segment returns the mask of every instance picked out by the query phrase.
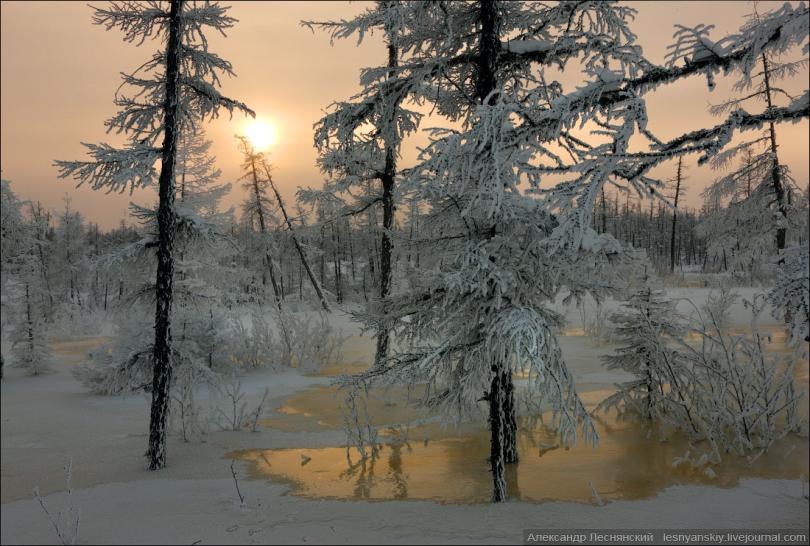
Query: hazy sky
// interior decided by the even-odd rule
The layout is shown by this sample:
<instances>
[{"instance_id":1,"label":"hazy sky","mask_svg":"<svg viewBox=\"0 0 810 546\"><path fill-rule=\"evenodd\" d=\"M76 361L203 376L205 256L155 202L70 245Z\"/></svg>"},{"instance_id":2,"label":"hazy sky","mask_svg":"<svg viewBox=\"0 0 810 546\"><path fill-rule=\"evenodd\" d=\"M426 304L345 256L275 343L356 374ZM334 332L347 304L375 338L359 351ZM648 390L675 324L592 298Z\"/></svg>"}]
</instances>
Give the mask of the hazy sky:
<instances>
[{"instance_id":1,"label":"hazy sky","mask_svg":"<svg viewBox=\"0 0 810 546\"><path fill-rule=\"evenodd\" d=\"M122 41L120 33L91 24L91 9L83 2L1 2L2 20L0 150L2 172L20 198L42 201L48 207L61 209L63 196L70 195L73 207L106 228L119 222L131 200L142 202L152 199L150 192L120 195L75 188L72 181L57 180L53 160L84 158L81 142L118 141L104 132L103 122L116 111L111 101L120 81L119 72L135 70L158 46L148 43L138 48ZM278 137L271 150L276 180L286 198L292 200L296 186L320 186L322 178L315 164L316 154L312 144L312 125L330 103L356 94L359 69L384 63L387 55L378 35L358 46L353 39L330 46L328 37L300 27L299 20L347 18L365 8L363 2L233 2L230 14L240 20L225 39L211 34L211 49L232 62L238 77L224 81L223 93L245 102L277 129ZM661 64L675 23L693 25L702 22L716 24L715 38L735 31L751 8L750 2L716 2L628 2L640 10L633 27L649 59ZM663 139L719 121L707 114L707 106L728 96L731 82L719 77L717 89L709 94L705 79L696 77L658 91L649 98L650 128ZM229 120L227 115L209 124L208 131L225 182L239 177L239 158L232 135L243 132L248 122L241 114ZM779 128L780 154L802 188L808 181L808 122ZM686 204L698 205L700 190L718 173L696 165L691 157ZM807 71L782 87L796 92L807 87ZM237 186L225 204L239 204L243 195ZM782 2L759 2L760 12L777 6ZM405 164L413 156L412 145L405 152Z\"/></svg>"}]
</instances>

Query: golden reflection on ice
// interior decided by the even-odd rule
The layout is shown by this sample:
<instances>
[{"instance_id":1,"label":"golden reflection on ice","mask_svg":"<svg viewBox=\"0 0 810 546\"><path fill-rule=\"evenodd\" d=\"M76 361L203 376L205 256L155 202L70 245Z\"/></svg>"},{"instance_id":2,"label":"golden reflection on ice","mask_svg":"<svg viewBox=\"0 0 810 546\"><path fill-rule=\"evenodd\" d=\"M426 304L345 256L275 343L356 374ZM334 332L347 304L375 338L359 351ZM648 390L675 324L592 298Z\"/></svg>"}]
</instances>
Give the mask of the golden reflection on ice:
<instances>
[{"instance_id":1,"label":"golden reflection on ice","mask_svg":"<svg viewBox=\"0 0 810 546\"><path fill-rule=\"evenodd\" d=\"M113 342L115 338L107 336L86 336L82 337L64 338L55 337L50 339L51 351L54 356L72 359L83 359L87 357L89 353L103 345Z\"/></svg>"},{"instance_id":2,"label":"golden reflection on ice","mask_svg":"<svg viewBox=\"0 0 810 546\"><path fill-rule=\"evenodd\" d=\"M381 431L378 456L361 461L357 450L343 447L243 450L226 455L251 462L253 478L270 478L290 484L292 494L308 497L359 500L423 499L447 503L490 502L491 482L488 464L489 435L484 422L443 429L435 424L424 424L429 415L413 404L423 393L397 388L371 390L367 408L373 426ZM555 500L595 503L590 483L603 501L647 498L672 485L695 484L732 487L742 478L797 479L808 474L809 439L792 435L776 443L768 452L750 460L727 454L719 466L692 468L689 464L673 466L673 461L688 452L697 453L684 437L676 435L663 442L658 432L631 422L618 422L612 415L595 417L601 443L597 449L580 444L567 449L559 445L556 436L541 424L522 419L519 438L520 462L507 468L509 497L536 502ZM320 386L301 391L285 401L274 417L260 421L263 426L289 431L323 431L343 428L344 393L333 386ZM763 331L766 352L785 357L794 350L785 344L784 330L776 327ZM580 396L590 410L613 391L606 384L580 385ZM795 369L799 390L808 390L807 344ZM330 369L321 373L344 373L366 369L369 364L360 358L350 358L342 370ZM728 332L745 335L746 331L740 328Z\"/></svg>"},{"instance_id":3,"label":"golden reflection on ice","mask_svg":"<svg viewBox=\"0 0 810 546\"><path fill-rule=\"evenodd\" d=\"M569 449L559 446L555 436L542 426L523 428L519 437L520 462L508 469L509 497L529 501L561 501L595 502L589 481L603 500L647 498L669 486L679 484L701 484L730 487L743 477L780 478L796 479L808 473L808 443L806 438L788 437L750 464L746 459L727 455L723 463L709 472L683 465L673 468L673 460L689 450L689 444L680 438L662 442L633 424L599 419L600 446L596 449L581 444ZM267 477L291 484L293 494L307 497L362 500L420 499L451 503L489 502L491 494L491 480L487 462L489 438L486 428L468 426L458 431L451 429L443 433L437 426L411 429L407 439L395 433L384 438L377 457L361 461L356 450L336 447L315 449L248 450L231 453L228 457L251 461L253 477Z\"/></svg>"}]
</instances>

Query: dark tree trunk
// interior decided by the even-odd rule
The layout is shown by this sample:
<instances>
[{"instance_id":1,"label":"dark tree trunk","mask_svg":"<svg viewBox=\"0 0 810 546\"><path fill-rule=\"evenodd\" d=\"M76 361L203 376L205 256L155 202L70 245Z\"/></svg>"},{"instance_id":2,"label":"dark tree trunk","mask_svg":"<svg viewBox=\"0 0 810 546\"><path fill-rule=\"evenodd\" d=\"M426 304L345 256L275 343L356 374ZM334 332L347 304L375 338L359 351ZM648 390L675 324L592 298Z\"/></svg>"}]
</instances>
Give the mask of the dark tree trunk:
<instances>
[{"instance_id":1,"label":"dark tree trunk","mask_svg":"<svg viewBox=\"0 0 810 546\"><path fill-rule=\"evenodd\" d=\"M602 187L601 194L601 233L603 234L607 232L607 209L605 191Z\"/></svg>"},{"instance_id":2,"label":"dark tree trunk","mask_svg":"<svg viewBox=\"0 0 810 546\"><path fill-rule=\"evenodd\" d=\"M331 234L333 257L333 266L336 300L339 305L343 301L342 290L341 261L339 252L340 248L340 241L338 229L338 225L336 222L332 224Z\"/></svg>"},{"instance_id":3,"label":"dark tree trunk","mask_svg":"<svg viewBox=\"0 0 810 546\"><path fill-rule=\"evenodd\" d=\"M182 0L172 0L169 21L168 40L166 54L166 96L164 106L164 141L162 147L161 170L159 178L158 239L156 292L155 336L153 358L153 373L149 444L147 454L149 470L162 469L166 464L166 432L172 371L171 354L171 315L174 267L173 251L176 228L175 198L174 183L178 126L179 92L178 88L179 72L180 19L183 4Z\"/></svg>"},{"instance_id":4,"label":"dark tree trunk","mask_svg":"<svg viewBox=\"0 0 810 546\"><path fill-rule=\"evenodd\" d=\"M676 186L673 207L673 216L671 229L670 248L670 270L674 273L676 254L675 240L676 234L677 210L680 192L682 177L682 155L679 159L676 180Z\"/></svg>"},{"instance_id":5,"label":"dark tree trunk","mask_svg":"<svg viewBox=\"0 0 810 546\"><path fill-rule=\"evenodd\" d=\"M505 461L506 426L505 413L506 400L505 381L509 379L508 371L503 370L501 363L494 363L491 368L492 376L488 397L489 407L490 442L490 466L493 479L493 489L492 498L493 502L501 502L506 500Z\"/></svg>"},{"instance_id":6,"label":"dark tree trunk","mask_svg":"<svg viewBox=\"0 0 810 546\"><path fill-rule=\"evenodd\" d=\"M393 247L390 232L393 228L395 211L393 195L396 172L396 156L398 143L390 141L386 137L385 146L385 163L381 181L383 193L382 197L383 213L383 228L381 240L380 271L380 298L383 302L390 293L393 273L391 259ZM380 326L378 330L375 357L375 367L388 356L390 331L384 326ZM397 47L391 42L393 37L389 36L388 57L389 77L394 77L394 70L398 64L398 54ZM398 103L392 110L389 125L394 126ZM393 140L393 131L389 130L385 133Z\"/></svg>"},{"instance_id":7,"label":"dark tree trunk","mask_svg":"<svg viewBox=\"0 0 810 546\"><path fill-rule=\"evenodd\" d=\"M517 463L519 459L517 443L517 436L518 430L517 425L515 400L514 391L514 385L511 373L507 369L501 381L504 394L504 403L503 407L504 421L504 441L503 445L504 457L504 462L507 464Z\"/></svg>"},{"instance_id":8,"label":"dark tree trunk","mask_svg":"<svg viewBox=\"0 0 810 546\"><path fill-rule=\"evenodd\" d=\"M35 352L35 344L33 328L33 323L29 288L29 284L25 284L25 292L26 312L27 338L29 349L29 354L33 356ZM35 365L32 370L33 375L38 375L38 369Z\"/></svg>"},{"instance_id":9,"label":"dark tree trunk","mask_svg":"<svg viewBox=\"0 0 810 546\"><path fill-rule=\"evenodd\" d=\"M509 459L513 462L517 460L517 436L512 376L504 362L492 362L492 376L489 395L490 445L490 463L493 481L493 502L500 502L506 500L505 465ZM481 31L478 55L476 63L476 96L482 104L491 99L490 95L498 88L496 71L498 54L500 47L497 8L495 0L480 0L480 19ZM491 233L495 234L495 226L492 226Z\"/></svg>"},{"instance_id":10,"label":"dark tree trunk","mask_svg":"<svg viewBox=\"0 0 810 546\"><path fill-rule=\"evenodd\" d=\"M346 225L347 231L349 252L351 268L352 282L356 282L356 267L354 254L353 243L352 227L348 220L347 221Z\"/></svg>"},{"instance_id":11,"label":"dark tree trunk","mask_svg":"<svg viewBox=\"0 0 810 546\"><path fill-rule=\"evenodd\" d=\"M320 282L322 286L325 281L325 253L326 255L325 246L324 228L325 227L321 226L320 231L320 247L321 251L320 260Z\"/></svg>"},{"instance_id":12,"label":"dark tree trunk","mask_svg":"<svg viewBox=\"0 0 810 546\"><path fill-rule=\"evenodd\" d=\"M772 159L771 177L773 190L775 194L777 207L779 213L782 217L782 222L787 223L787 208L786 191L784 185L780 166L777 153L777 147L774 122L769 122L769 136ZM773 108L772 99L772 91L770 83L770 70L767 58L763 52L762 56L765 93L769 112ZM784 259L780 252L785 248L786 240L786 227L778 227L776 233L776 242L777 250L780 254L779 263L783 263Z\"/></svg>"},{"instance_id":13,"label":"dark tree trunk","mask_svg":"<svg viewBox=\"0 0 810 546\"><path fill-rule=\"evenodd\" d=\"M251 171L253 183L254 198L255 198L261 236L262 236L262 244L264 247L264 259L266 270L269 275L277 306L280 312L282 308L282 302L283 296L275 274L275 268L271 253L269 249L269 242L267 239L267 230L257 172L255 162L255 156L251 156ZM263 272L263 284L267 283Z\"/></svg>"}]
</instances>

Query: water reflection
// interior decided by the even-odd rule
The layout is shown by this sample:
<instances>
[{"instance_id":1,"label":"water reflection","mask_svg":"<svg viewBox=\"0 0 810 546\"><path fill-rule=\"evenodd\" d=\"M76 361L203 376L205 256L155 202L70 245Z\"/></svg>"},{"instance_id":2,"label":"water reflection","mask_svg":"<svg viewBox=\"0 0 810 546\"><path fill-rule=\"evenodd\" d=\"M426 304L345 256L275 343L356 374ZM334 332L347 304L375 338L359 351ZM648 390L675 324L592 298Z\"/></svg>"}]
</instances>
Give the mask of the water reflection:
<instances>
[{"instance_id":1,"label":"water reflection","mask_svg":"<svg viewBox=\"0 0 810 546\"><path fill-rule=\"evenodd\" d=\"M673 468L673 460L692 449L685 439L677 437L661 442L654 431L608 418L599 418L596 424L600 434L600 446L596 449L582 445L565 448L557 445L556 436L541 424L531 425L524 420L519 438L521 461L509 469L507 476L510 497L530 501L566 500L592 503L594 499L590 482L603 500L646 498L669 486L677 484L707 484L725 487L733 486L743 477L782 478L795 479L808 474L808 443L806 438L788 437L751 463L746 459L728 455L722 464L710 470L683 465ZM469 425L445 431L433 424L412 429L408 439L395 434L384 438L376 457L361 460L356 451L343 448L251 450L232 453L227 456L252 461L253 477L267 477L291 483L293 494L314 498L363 499L426 499L449 503L490 502L491 480L486 459L489 452L489 436L486 428ZM302 455L312 459L302 465Z\"/></svg>"},{"instance_id":2,"label":"water reflection","mask_svg":"<svg viewBox=\"0 0 810 546\"><path fill-rule=\"evenodd\" d=\"M260 425L290 432L323 430L344 428L344 401L346 393L335 386L318 386L301 391L289 398L276 412L277 416L259 420ZM366 403L371 425L377 427L388 425L413 423L425 418L428 414L425 409L416 405L424 390L420 388L409 389L394 387L372 389L368 398L363 397L363 402Z\"/></svg>"},{"instance_id":3,"label":"water reflection","mask_svg":"<svg viewBox=\"0 0 810 546\"><path fill-rule=\"evenodd\" d=\"M389 499L420 499L451 503L488 503L491 498L491 478L487 461L489 453L489 433L483 423L448 429L425 422L431 416L411 402L419 399L422 392L393 388L372 391L367 405L372 425L383 430L377 457L361 459L356 451L344 447L246 450L227 455L252 462L253 477L268 477L289 483L295 495L317 498L384 500ZM751 459L727 455L719 466L694 468L689 464L673 466L674 459L698 452L682 435L663 440L661 432L629 422L619 422L611 415L594 417L601 443L597 449L579 444L569 448L559 446L557 436L540 422L523 419L519 436L520 464L508 466L506 477L509 497L533 502L558 500L596 503L591 484L602 500L649 498L668 486L680 484L697 484L732 487L743 477L797 479L808 473L808 438L790 436L775 444L768 453ZM291 396L272 418L261 421L262 425L294 432L343 428L343 393L333 386L319 386ZM767 352L783 357L795 350L786 346L783 328L762 328ZM606 383L581 383L580 394L589 410L614 391ZM800 390L808 390L807 344L794 373ZM320 373L343 373L363 370L370 364L357 357L339 370L329 369ZM573 368L580 373L596 365L588 352L588 358L573 358ZM728 333L745 335L746 331L737 327Z\"/></svg>"}]
</instances>

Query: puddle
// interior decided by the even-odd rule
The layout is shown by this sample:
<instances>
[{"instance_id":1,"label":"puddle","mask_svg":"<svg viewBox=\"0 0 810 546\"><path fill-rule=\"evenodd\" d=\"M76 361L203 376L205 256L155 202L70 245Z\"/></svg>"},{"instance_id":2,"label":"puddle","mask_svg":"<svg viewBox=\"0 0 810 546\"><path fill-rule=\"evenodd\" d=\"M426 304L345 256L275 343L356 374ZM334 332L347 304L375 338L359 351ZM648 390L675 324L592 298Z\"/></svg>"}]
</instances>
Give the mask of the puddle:
<instances>
[{"instance_id":1,"label":"puddle","mask_svg":"<svg viewBox=\"0 0 810 546\"><path fill-rule=\"evenodd\" d=\"M112 343L116 338L108 336L88 336L79 338L75 337L67 338L53 338L49 341L52 354L56 356L78 359L87 357L89 353L103 345L108 343Z\"/></svg>"},{"instance_id":2,"label":"puddle","mask_svg":"<svg viewBox=\"0 0 810 546\"><path fill-rule=\"evenodd\" d=\"M277 416L258 420L261 426L274 428L289 432L307 432L344 428L345 392L335 386L318 386L306 389L288 398L280 408L276 410ZM411 390L410 399L407 389L398 387L391 387L387 389L372 389L366 402L368 414L371 424L376 427L387 425L413 422L427 416L426 410L415 406L409 400L419 399L424 390L417 389ZM358 405L359 415L363 417L363 407Z\"/></svg>"},{"instance_id":3,"label":"puddle","mask_svg":"<svg viewBox=\"0 0 810 546\"><path fill-rule=\"evenodd\" d=\"M489 433L484 422L444 430L436 424L424 424L431 415L408 402L408 391L401 388L373 389L367 403L371 423L381 431L379 456L361 461L356 450L343 447L242 450L226 456L251 462L251 477L258 479L271 479L289 484L293 495L348 500L431 500L444 503L489 503L492 485L487 460L489 453ZM809 442L806 437L788 436L753 461L727 454L722 463L708 472L688 464L673 467L673 460L691 450L685 437L676 435L663 442L658 434L631 422L619 422L611 415L594 418L601 442L597 449L580 444L569 449L557 446L557 437L542 425L522 419L519 437L520 462L507 470L509 497L535 503L554 500L596 503L591 484L603 501L647 498L672 485L693 484L733 487L741 478L796 479L808 475ZM291 432L335 430L344 429L344 393L334 386L319 386L296 393L284 402L272 418L260 420L261 425ZM613 391L609 381L580 382L577 387L585 404L590 410ZM768 353L782 356L793 351L785 343L784 330L776 326L762 330ZM596 352L589 350L585 356L575 353L571 361L573 371L603 370ZM808 363L805 355L796 368L799 389L808 390ZM370 363L359 358L336 373L366 370ZM420 399L422 390L411 391L411 399ZM320 372L324 376L335 370L329 368ZM730 333L744 334L742 327Z\"/></svg>"},{"instance_id":4,"label":"puddle","mask_svg":"<svg viewBox=\"0 0 810 546\"><path fill-rule=\"evenodd\" d=\"M522 429L519 437L520 463L510 466L507 473L509 497L536 502L556 500L594 503L591 483L603 500L648 498L667 487L678 484L698 484L732 487L743 477L798 479L803 474L808 476L808 443L806 438L788 437L750 464L746 459L728 456L711 474L685 464L673 469L672 460L689 450L687 441L677 438L664 442L649 437L633 423L597 422L600 439L599 448L580 445L567 449L558 446L556 436L542 426ZM269 478L289 484L294 495L312 498L330 498L348 500L432 500L444 503L486 503L491 499L491 481L487 459L489 451L489 435L486 428L469 426L442 432L438 426L412 428L406 441L395 433L384 437L378 457L361 461L356 450L343 448L252 450L229 453L227 457L250 461L252 478Z\"/></svg>"},{"instance_id":5,"label":"puddle","mask_svg":"<svg viewBox=\"0 0 810 546\"><path fill-rule=\"evenodd\" d=\"M348 338L341 349L341 354L342 358L338 361L333 361L324 366L312 375L333 377L334 376L355 374L367 370L371 365L375 349L375 343L373 338L369 336L352 335Z\"/></svg>"}]
</instances>

